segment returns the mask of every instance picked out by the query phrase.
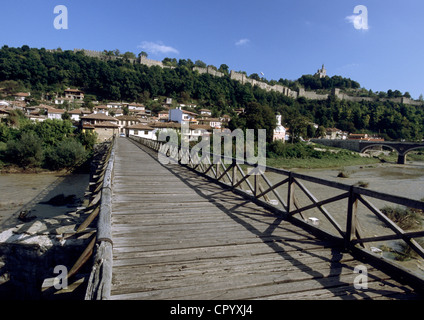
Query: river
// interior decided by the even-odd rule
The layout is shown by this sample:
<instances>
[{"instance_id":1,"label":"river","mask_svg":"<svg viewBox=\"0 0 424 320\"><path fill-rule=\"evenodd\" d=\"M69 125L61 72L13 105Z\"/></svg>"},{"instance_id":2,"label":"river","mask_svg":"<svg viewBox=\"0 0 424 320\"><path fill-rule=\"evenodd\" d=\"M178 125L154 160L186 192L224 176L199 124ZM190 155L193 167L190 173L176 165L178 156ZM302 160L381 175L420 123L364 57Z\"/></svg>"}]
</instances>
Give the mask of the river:
<instances>
[{"instance_id":1,"label":"river","mask_svg":"<svg viewBox=\"0 0 424 320\"><path fill-rule=\"evenodd\" d=\"M17 218L21 210L31 210L30 216L35 216L39 218L47 218L64 213L71 210L68 206L54 206L39 203L48 200L55 196L62 194L66 196L73 195L78 199L82 198L89 182L89 174L71 174L43 173L33 174L14 173L10 174L0 174L0 231L12 227L21 222Z\"/></svg>"}]
</instances>

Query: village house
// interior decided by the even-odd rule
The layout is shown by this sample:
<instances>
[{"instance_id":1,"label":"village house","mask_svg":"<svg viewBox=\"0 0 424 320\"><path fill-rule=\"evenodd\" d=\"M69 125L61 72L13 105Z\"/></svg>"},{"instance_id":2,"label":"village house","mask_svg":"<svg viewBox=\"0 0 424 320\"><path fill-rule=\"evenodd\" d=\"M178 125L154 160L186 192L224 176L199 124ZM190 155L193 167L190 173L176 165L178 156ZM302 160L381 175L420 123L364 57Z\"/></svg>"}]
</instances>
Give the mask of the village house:
<instances>
[{"instance_id":1,"label":"village house","mask_svg":"<svg viewBox=\"0 0 424 320\"><path fill-rule=\"evenodd\" d=\"M47 118L53 120L62 120L62 115L64 114L66 110L63 109L47 108Z\"/></svg>"},{"instance_id":2,"label":"village house","mask_svg":"<svg viewBox=\"0 0 424 320\"><path fill-rule=\"evenodd\" d=\"M118 127L118 120L115 118L107 115L103 113L96 113L98 114L93 113L93 114L86 115L82 117L81 118L81 122L82 124L86 124L88 123L94 125L105 122L110 122L116 124Z\"/></svg>"},{"instance_id":3,"label":"village house","mask_svg":"<svg viewBox=\"0 0 424 320\"><path fill-rule=\"evenodd\" d=\"M25 111L25 106L26 108L27 104L25 101L13 101L12 100L11 105L13 109L18 109L24 111Z\"/></svg>"},{"instance_id":4,"label":"village house","mask_svg":"<svg viewBox=\"0 0 424 320\"><path fill-rule=\"evenodd\" d=\"M198 120L198 123L202 125L206 125L216 129L220 129L222 127L222 123L221 119L217 118L213 118L205 117Z\"/></svg>"},{"instance_id":5,"label":"village house","mask_svg":"<svg viewBox=\"0 0 424 320\"><path fill-rule=\"evenodd\" d=\"M227 124L231 121L231 117L230 116L225 114L226 115L223 115L220 119L222 123L223 124Z\"/></svg>"},{"instance_id":6,"label":"village house","mask_svg":"<svg viewBox=\"0 0 424 320\"><path fill-rule=\"evenodd\" d=\"M66 101L69 105L73 100L72 99L63 97L55 97L54 102L54 104L59 105L63 105Z\"/></svg>"},{"instance_id":7,"label":"village house","mask_svg":"<svg viewBox=\"0 0 424 320\"><path fill-rule=\"evenodd\" d=\"M64 92L65 98L73 100L81 100L81 102L84 98L84 93L81 91L77 89L74 89L68 88L64 90Z\"/></svg>"},{"instance_id":8,"label":"village house","mask_svg":"<svg viewBox=\"0 0 424 320\"><path fill-rule=\"evenodd\" d=\"M27 118L34 122L42 122L46 120L47 119L46 116L44 116L36 114L38 112L33 112L35 113L32 113L25 115Z\"/></svg>"},{"instance_id":9,"label":"village house","mask_svg":"<svg viewBox=\"0 0 424 320\"><path fill-rule=\"evenodd\" d=\"M118 120L119 132L121 133L125 133L125 128L135 125L140 123L140 121L137 117L133 116L126 115L122 115L120 116L116 116L114 117Z\"/></svg>"},{"instance_id":10,"label":"village house","mask_svg":"<svg viewBox=\"0 0 424 320\"><path fill-rule=\"evenodd\" d=\"M212 112L208 109L200 109L199 111L201 116L205 116L205 117L213 115L212 114Z\"/></svg>"},{"instance_id":11,"label":"village house","mask_svg":"<svg viewBox=\"0 0 424 320\"><path fill-rule=\"evenodd\" d=\"M128 136L133 136L150 139L152 140L156 140L155 131L155 129L147 125L139 123L132 125L125 128L127 137Z\"/></svg>"},{"instance_id":12,"label":"village house","mask_svg":"<svg viewBox=\"0 0 424 320\"><path fill-rule=\"evenodd\" d=\"M79 122L83 116L91 114L91 111L83 109L75 109L68 112L68 113L70 116L72 121L74 121Z\"/></svg>"},{"instance_id":13,"label":"village house","mask_svg":"<svg viewBox=\"0 0 424 320\"><path fill-rule=\"evenodd\" d=\"M163 110L165 111L160 111L158 114L158 120L161 121L167 121L169 117L169 111Z\"/></svg>"},{"instance_id":14,"label":"village house","mask_svg":"<svg viewBox=\"0 0 424 320\"><path fill-rule=\"evenodd\" d=\"M342 131L342 130L335 128L327 128L326 131L325 139L330 139L335 140L333 139L345 140L347 137L347 133Z\"/></svg>"},{"instance_id":15,"label":"village house","mask_svg":"<svg viewBox=\"0 0 424 320\"><path fill-rule=\"evenodd\" d=\"M109 115L114 117L123 116L124 114L123 110L121 109L111 109L113 110L109 110Z\"/></svg>"},{"instance_id":16,"label":"village house","mask_svg":"<svg viewBox=\"0 0 424 320\"><path fill-rule=\"evenodd\" d=\"M174 122L162 122L156 121L158 122L152 122L148 123L148 126L153 128L153 140L157 140L157 138L156 138L160 132L161 131L172 130L176 130L180 131L181 129L181 124Z\"/></svg>"},{"instance_id":17,"label":"village house","mask_svg":"<svg viewBox=\"0 0 424 320\"><path fill-rule=\"evenodd\" d=\"M366 134L349 134L348 139L349 140L353 140L370 141L384 141L384 139L379 137L371 136L365 133Z\"/></svg>"},{"instance_id":18,"label":"village house","mask_svg":"<svg viewBox=\"0 0 424 320\"><path fill-rule=\"evenodd\" d=\"M189 130L188 134L189 138L189 141L198 141L200 137L209 136L210 136L214 128L208 125L196 124L190 124L189 126Z\"/></svg>"},{"instance_id":19,"label":"village house","mask_svg":"<svg viewBox=\"0 0 424 320\"><path fill-rule=\"evenodd\" d=\"M128 111L132 113L145 113L146 108L145 107L143 104L139 104L134 102L128 104Z\"/></svg>"},{"instance_id":20,"label":"village house","mask_svg":"<svg viewBox=\"0 0 424 320\"><path fill-rule=\"evenodd\" d=\"M9 116L10 112L11 111L7 108L0 108L0 119L3 118L7 118L5 117Z\"/></svg>"},{"instance_id":21,"label":"village house","mask_svg":"<svg viewBox=\"0 0 424 320\"><path fill-rule=\"evenodd\" d=\"M84 132L91 130L96 132L98 136L98 141L100 142L108 139L117 134L118 134L119 130L118 120L115 118L102 113L93 114L95 113L81 117L81 125Z\"/></svg>"},{"instance_id":22,"label":"village house","mask_svg":"<svg viewBox=\"0 0 424 320\"><path fill-rule=\"evenodd\" d=\"M182 110L179 106L178 108L169 110L169 118L168 116L169 121L174 121L180 123L185 123L196 122L196 117L197 119L198 114L184 110Z\"/></svg>"},{"instance_id":23,"label":"village house","mask_svg":"<svg viewBox=\"0 0 424 320\"><path fill-rule=\"evenodd\" d=\"M24 101L31 96L30 92L19 92L13 95L16 101Z\"/></svg>"},{"instance_id":24,"label":"village house","mask_svg":"<svg viewBox=\"0 0 424 320\"><path fill-rule=\"evenodd\" d=\"M94 114L101 113L106 114L104 115L109 115L109 107L105 105L98 105L93 108L93 112Z\"/></svg>"},{"instance_id":25,"label":"village house","mask_svg":"<svg viewBox=\"0 0 424 320\"><path fill-rule=\"evenodd\" d=\"M127 105L126 103L116 102L110 102L106 104L107 108L116 109L120 109L126 106Z\"/></svg>"},{"instance_id":26,"label":"village house","mask_svg":"<svg viewBox=\"0 0 424 320\"><path fill-rule=\"evenodd\" d=\"M109 139L113 136L119 133L119 126L115 123L107 121L103 121L105 122L100 122L94 125L94 131L97 133L98 137L98 141L104 141Z\"/></svg>"},{"instance_id":27,"label":"village house","mask_svg":"<svg viewBox=\"0 0 424 320\"><path fill-rule=\"evenodd\" d=\"M0 103L0 108L3 107L9 107L10 104L8 104L10 103L4 100L1 100Z\"/></svg>"}]
</instances>

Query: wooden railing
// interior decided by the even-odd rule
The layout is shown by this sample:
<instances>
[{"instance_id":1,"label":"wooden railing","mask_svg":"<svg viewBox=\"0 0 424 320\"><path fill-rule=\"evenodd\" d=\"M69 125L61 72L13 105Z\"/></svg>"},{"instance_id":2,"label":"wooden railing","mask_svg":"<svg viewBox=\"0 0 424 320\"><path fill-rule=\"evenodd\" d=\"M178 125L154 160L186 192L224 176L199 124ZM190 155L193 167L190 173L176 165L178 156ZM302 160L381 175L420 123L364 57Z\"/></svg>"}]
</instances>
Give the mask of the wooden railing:
<instances>
[{"instance_id":1,"label":"wooden railing","mask_svg":"<svg viewBox=\"0 0 424 320\"><path fill-rule=\"evenodd\" d=\"M98 171L93 177L94 181L92 186L93 190L91 196L92 199L87 209L88 216L78 229L80 231L84 229L97 219L97 232L96 236L85 251L90 250L90 255L95 253L94 260L85 295L85 300L108 300L110 297L112 277L112 250L113 245L111 233L111 215L112 211L111 207L112 193L111 189L116 146L115 139L115 135L110 139L111 143L105 157L100 163Z\"/></svg>"},{"instance_id":2,"label":"wooden railing","mask_svg":"<svg viewBox=\"0 0 424 320\"><path fill-rule=\"evenodd\" d=\"M413 271L407 269L385 257L377 245L383 241L403 240L419 257L424 258L424 248L415 240L424 236L424 230L408 232L404 230L386 216L370 199L380 205L394 204L424 211L424 202L387 194L337 182L280 169L269 167L264 172L242 160L222 157L220 163L211 163L211 157L204 157L202 162L198 153L190 155L190 150L183 150L177 146L172 146L167 143L136 137L130 138L155 150L161 155L181 164L237 192L270 209L285 219L290 219L313 231L337 241L347 249L358 251L378 260L383 260L395 268L399 268L408 273L417 276ZM319 200L309 189L317 190L324 199Z\"/></svg>"}]
</instances>

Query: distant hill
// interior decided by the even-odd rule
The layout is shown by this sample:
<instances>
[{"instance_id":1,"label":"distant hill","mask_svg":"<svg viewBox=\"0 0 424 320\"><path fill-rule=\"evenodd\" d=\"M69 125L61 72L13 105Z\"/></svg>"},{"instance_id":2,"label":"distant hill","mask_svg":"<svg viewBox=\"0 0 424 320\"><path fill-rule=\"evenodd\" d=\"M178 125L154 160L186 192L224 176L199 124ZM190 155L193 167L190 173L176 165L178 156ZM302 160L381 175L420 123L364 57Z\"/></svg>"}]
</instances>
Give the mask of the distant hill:
<instances>
[{"instance_id":1,"label":"distant hill","mask_svg":"<svg viewBox=\"0 0 424 320\"><path fill-rule=\"evenodd\" d=\"M337 76L320 78L312 75L305 75L295 81L281 79L268 81L255 74L245 78L252 79L245 83L231 79L226 64L214 69L225 76L217 76L207 73L200 73L194 70L200 63L194 63L189 59L164 59L163 66L137 63L133 56L128 54L113 58L110 52L104 57L88 56L81 51L68 51L39 49L26 46L14 49L4 45L0 50L0 87L4 95L8 95L5 83L10 90L14 90L13 85L21 91L30 91L32 99L40 99L42 94L62 93L68 87L78 88L84 92L87 99L103 101L133 101L147 103L160 96L169 97L180 103L193 104L211 109L214 115L230 114L236 119L235 110L253 102L271 107L274 112L279 112L283 117L283 123L287 123L293 116L300 115L321 126L334 127L351 132L376 132L389 139L421 140L424 132L424 108L420 105L406 105L407 96L391 90L385 96L361 89L358 82ZM288 87L291 91L300 93L303 89L304 95L292 96L273 90L262 89L259 85L254 85L254 80L272 86L278 85ZM337 97L347 97L346 93L356 98L341 100ZM331 90L337 88L337 95L331 94ZM323 90L308 93L304 90Z\"/></svg>"}]
</instances>

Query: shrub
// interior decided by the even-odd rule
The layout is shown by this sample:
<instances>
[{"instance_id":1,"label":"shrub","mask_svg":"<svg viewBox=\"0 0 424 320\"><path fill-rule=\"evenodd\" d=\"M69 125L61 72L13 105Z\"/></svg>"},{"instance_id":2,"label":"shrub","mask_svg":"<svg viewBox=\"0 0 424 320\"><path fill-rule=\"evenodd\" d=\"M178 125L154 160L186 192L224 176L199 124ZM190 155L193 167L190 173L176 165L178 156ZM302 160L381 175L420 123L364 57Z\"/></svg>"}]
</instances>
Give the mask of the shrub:
<instances>
[{"instance_id":1,"label":"shrub","mask_svg":"<svg viewBox=\"0 0 424 320\"><path fill-rule=\"evenodd\" d=\"M9 162L14 163L24 168L31 167L39 166L42 162L43 158L43 154L42 141L35 133L31 132L26 132L21 135L20 139L15 140L11 140L7 143L6 152L6 158Z\"/></svg>"},{"instance_id":2,"label":"shrub","mask_svg":"<svg viewBox=\"0 0 424 320\"><path fill-rule=\"evenodd\" d=\"M309 158L321 158L323 154L317 151L311 146L301 142L293 144L289 143L285 143L278 140L273 142L269 144L268 152L268 156L275 157L280 157L289 159L300 158L304 159Z\"/></svg>"},{"instance_id":3,"label":"shrub","mask_svg":"<svg viewBox=\"0 0 424 320\"><path fill-rule=\"evenodd\" d=\"M405 230L411 229L422 225L422 218L419 213L408 208L404 208L398 207L394 208L387 206L380 210L383 213L400 227Z\"/></svg>"},{"instance_id":4,"label":"shrub","mask_svg":"<svg viewBox=\"0 0 424 320\"><path fill-rule=\"evenodd\" d=\"M87 159L88 153L85 149L83 145L79 142L73 139L68 138L58 143L57 147L51 147L46 148L45 155L45 164L47 168L52 170L67 169L77 166Z\"/></svg>"},{"instance_id":5,"label":"shrub","mask_svg":"<svg viewBox=\"0 0 424 320\"><path fill-rule=\"evenodd\" d=\"M337 177L344 178L349 178L350 175L348 175L350 174L344 171L340 171L337 176Z\"/></svg>"}]
</instances>

